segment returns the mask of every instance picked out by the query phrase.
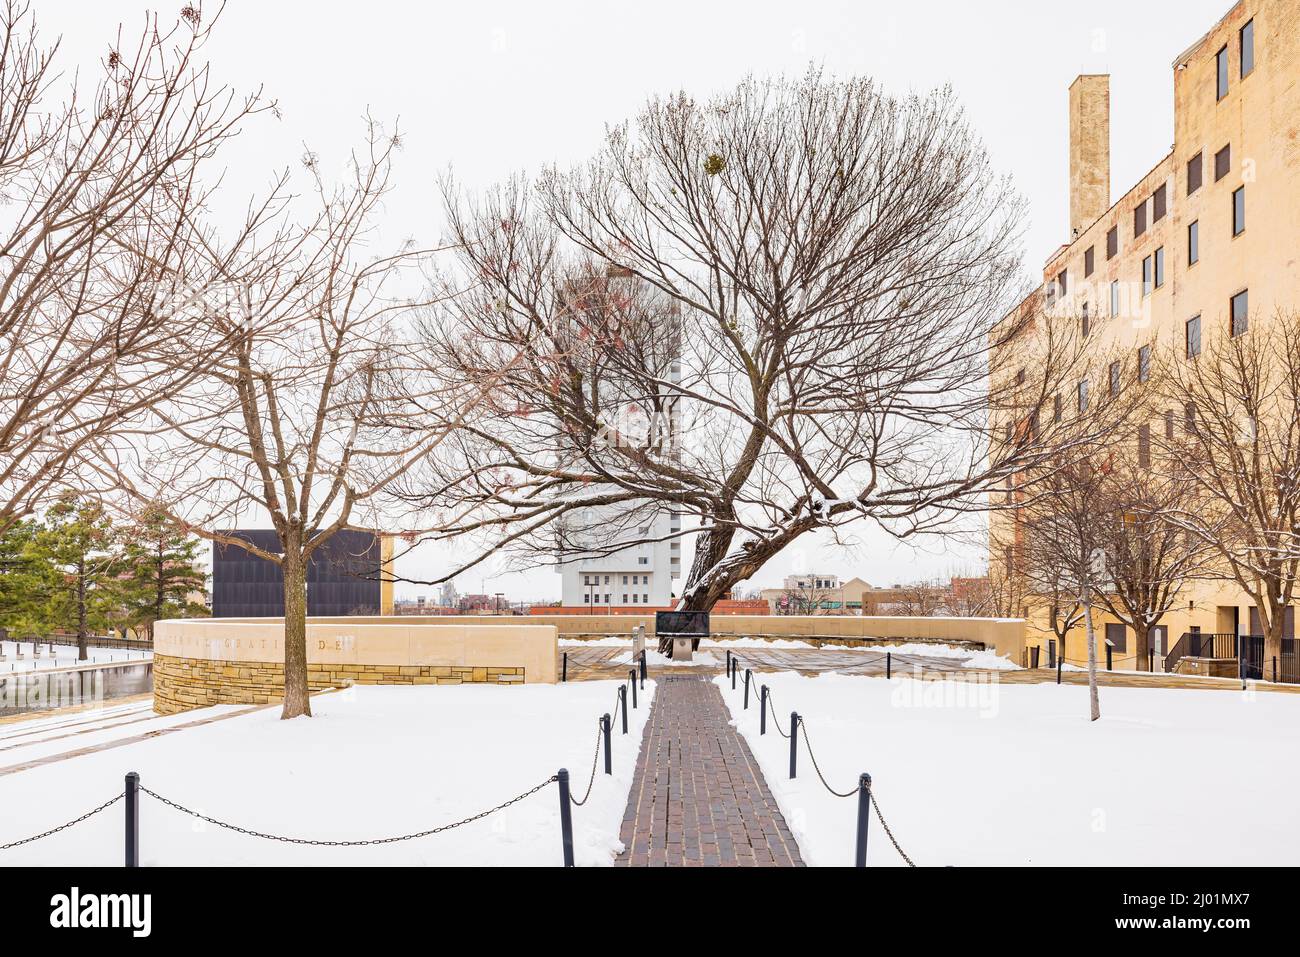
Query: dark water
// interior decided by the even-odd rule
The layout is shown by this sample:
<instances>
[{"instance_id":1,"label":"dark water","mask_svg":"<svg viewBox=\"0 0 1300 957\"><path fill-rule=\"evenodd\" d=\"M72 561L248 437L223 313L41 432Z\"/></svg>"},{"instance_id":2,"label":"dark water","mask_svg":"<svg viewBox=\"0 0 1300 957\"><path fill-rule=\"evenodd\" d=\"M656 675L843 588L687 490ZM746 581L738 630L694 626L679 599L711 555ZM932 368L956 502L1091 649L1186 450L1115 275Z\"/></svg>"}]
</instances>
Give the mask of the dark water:
<instances>
[{"instance_id":1,"label":"dark water","mask_svg":"<svg viewBox=\"0 0 1300 957\"><path fill-rule=\"evenodd\" d=\"M127 696L145 693L152 690L152 662L138 661L104 665L98 668L77 671L0 673L0 716L55 709L108 701Z\"/></svg>"}]
</instances>

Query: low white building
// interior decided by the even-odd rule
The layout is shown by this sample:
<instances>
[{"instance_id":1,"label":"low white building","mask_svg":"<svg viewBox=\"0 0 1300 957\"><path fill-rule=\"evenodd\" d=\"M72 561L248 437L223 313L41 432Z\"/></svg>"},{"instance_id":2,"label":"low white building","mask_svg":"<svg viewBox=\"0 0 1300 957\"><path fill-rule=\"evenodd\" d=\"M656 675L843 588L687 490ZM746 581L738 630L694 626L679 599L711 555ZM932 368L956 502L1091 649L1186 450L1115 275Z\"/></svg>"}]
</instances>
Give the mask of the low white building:
<instances>
[{"instance_id":1,"label":"low white building","mask_svg":"<svg viewBox=\"0 0 1300 957\"><path fill-rule=\"evenodd\" d=\"M674 580L680 577L680 540L672 536L680 529L680 517L665 512L637 518L642 524L623 527L626 518L610 513L605 522L593 508L582 515L582 525L593 529L603 527L617 531L606 531L606 541L624 539L637 541L627 547L611 551L607 548L574 557L574 551L566 553L564 563L558 566L562 579L562 605L566 607L613 608L662 608L670 606L673 600Z\"/></svg>"}]
</instances>

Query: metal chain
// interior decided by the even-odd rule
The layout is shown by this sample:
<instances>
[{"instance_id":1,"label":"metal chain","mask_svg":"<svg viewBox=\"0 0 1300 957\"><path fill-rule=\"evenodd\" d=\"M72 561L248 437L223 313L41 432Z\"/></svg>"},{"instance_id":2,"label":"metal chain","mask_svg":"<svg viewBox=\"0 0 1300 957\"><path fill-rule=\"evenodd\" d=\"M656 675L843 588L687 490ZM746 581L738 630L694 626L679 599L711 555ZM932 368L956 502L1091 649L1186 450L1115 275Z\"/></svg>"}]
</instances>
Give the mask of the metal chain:
<instances>
[{"instance_id":1,"label":"metal chain","mask_svg":"<svg viewBox=\"0 0 1300 957\"><path fill-rule=\"evenodd\" d=\"M779 734L784 738L788 740L791 735L782 728L782 723L778 716L773 703L773 697L769 688L767 699L768 706L771 713L771 720ZM760 708L762 707L761 696L760 692Z\"/></svg>"},{"instance_id":2,"label":"metal chain","mask_svg":"<svg viewBox=\"0 0 1300 957\"><path fill-rule=\"evenodd\" d=\"M122 792L100 805L73 820L38 834L16 841L0 845L0 851L12 849L44 838L74 826L101 812L123 798L126 792Z\"/></svg>"},{"instance_id":3,"label":"metal chain","mask_svg":"<svg viewBox=\"0 0 1300 957\"><path fill-rule=\"evenodd\" d=\"M433 835L459 827L487 817L527 798L558 780L558 776L552 775L534 787L492 808L458 821L414 833L384 838L360 840L323 840L296 838L261 832L224 822L188 808L158 794L141 785L139 790L173 809L219 827L253 837L293 844L320 846L365 846L395 843Z\"/></svg>"},{"instance_id":4,"label":"metal chain","mask_svg":"<svg viewBox=\"0 0 1300 957\"><path fill-rule=\"evenodd\" d=\"M819 767L810 744L805 722L800 718L798 722L799 728L802 732L805 746L812 764L822 784L832 794L840 798L852 797L858 793L858 788L845 792L837 791L829 785Z\"/></svg>"},{"instance_id":5,"label":"metal chain","mask_svg":"<svg viewBox=\"0 0 1300 957\"><path fill-rule=\"evenodd\" d=\"M894 848L910 868L918 866L913 861L903 850L895 838L889 826L885 820L880 810L873 791L868 788L868 792L872 806L881 825Z\"/></svg>"},{"instance_id":6,"label":"metal chain","mask_svg":"<svg viewBox=\"0 0 1300 957\"><path fill-rule=\"evenodd\" d=\"M584 797L580 800L574 799L570 793L570 799L574 806L583 806L590 796L593 787L603 736L603 729L601 725L600 719L597 719L597 726L596 745L589 782Z\"/></svg>"}]
</instances>

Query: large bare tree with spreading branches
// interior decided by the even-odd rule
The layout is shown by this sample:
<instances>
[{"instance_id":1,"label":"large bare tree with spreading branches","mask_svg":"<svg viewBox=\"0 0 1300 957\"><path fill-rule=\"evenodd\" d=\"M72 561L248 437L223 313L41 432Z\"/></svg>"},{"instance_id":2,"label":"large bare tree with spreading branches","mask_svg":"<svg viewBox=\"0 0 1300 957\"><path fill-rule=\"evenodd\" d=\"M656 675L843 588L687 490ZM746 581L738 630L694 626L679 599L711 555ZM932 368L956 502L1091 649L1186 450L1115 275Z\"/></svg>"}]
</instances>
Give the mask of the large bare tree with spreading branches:
<instances>
[{"instance_id":1,"label":"large bare tree with spreading branches","mask_svg":"<svg viewBox=\"0 0 1300 957\"><path fill-rule=\"evenodd\" d=\"M706 609L801 536L868 520L900 536L944 529L960 512L983 507L983 493L1038 457L1036 435L989 447L1004 414L1030 419L1072 376L1056 353L1012 376L1013 349L994 349L1018 334L1036 335L1030 314L1000 321L1015 301L1021 201L998 175L950 92L894 99L865 79L835 80L814 71L797 81L752 79L705 103L681 94L651 101L633 123L613 127L600 153L583 168L547 171L532 188L519 180L474 201L446 185L449 222L461 265L445 281L473 285L425 324L430 364L463 383L475 383L523 357L496 380L490 397L438 457L438 475L406 493L440 515L438 537L477 536L451 575L507 549L536 562L617 550L654 538L693 536L694 556L678 604L685 610ZM611 521L634 510L677 516L667 527L637 517ZM989 381L1015 388L1020 408L1007 407Z\"/></svg>"},{"instance_id":2,"label":"large bare tree with spreading branches","mask_svg":"<svg viewBox=\"0 0 1300 957\"><path fill-rule=\"evenodd\" d=\"M0 195L5 200L0 223L0 529L49 503L63 484L81 482L79 462L86 449L141 417L153 405L182 387L195 372L190 350L206 351L219 343L217 332L166 307L177 276L186 271L182 224L208 198L202 173L247 117L268 107L255 95L243 98L212 80L203 54L213 26L196 6L187 6L171 28L149 15L139 33L106 38L103 62L86 75L61 73L57 42L45 44L28 5L10 0L0 10Z\"/></svg>"}]
</instances>

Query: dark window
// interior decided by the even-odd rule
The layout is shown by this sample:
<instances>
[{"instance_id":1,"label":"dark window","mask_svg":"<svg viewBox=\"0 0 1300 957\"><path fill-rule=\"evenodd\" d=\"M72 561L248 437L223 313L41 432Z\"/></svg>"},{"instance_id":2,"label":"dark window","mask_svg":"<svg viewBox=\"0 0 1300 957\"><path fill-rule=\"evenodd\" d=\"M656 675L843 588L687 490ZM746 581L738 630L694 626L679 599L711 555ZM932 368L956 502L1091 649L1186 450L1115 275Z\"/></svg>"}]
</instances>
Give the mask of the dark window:
<instances>
[{"instance_id":1,"label":"dark window","mask_svg":"<svg viewBox=\"0 0 1300 957\"><path fill-rule=\"evenodd\" d=\"M1245 188L1243 185L1233 192L1233 235L1236 236L1245 231L1246 224Z\"/></svg>"},{"instance_id":2,"label":"dark window","mask_svg":"<svg viewBox=\"0 0 1300 957\"><path fill-rule=\"evenodd\" d=\"M1167 186L1163 185L1157 189L1153 195L1153 211L1152 218L1153 222L1157 222L1166 216L1167 209Z\"/></svg>"},{"instance_id":3,"label":"dark window","mask_svg":"<svg viewBox=\"0 0 1300 957\"><path fill-rule=\"evenodd\" d=\"M1149 468L1151 464L1151 437L1149 425L1143 425L1139 427L1138 440L1138 458L1139 466L1143 468Z\"/></svg>"},{"instance_id":4,"label":"dark window","mask_svg":"<svg viewBox=\"0 0 1300 957\"><path fill-rule=\"evenodd\" d=\"M1218 53L1216 57L1216 98L1220 101L1228 95L1229 85L1229 74L1228 49L1226 45Z\"/></svg>"},{"instance_id":5,"label":"dark window","mask_svg":"<svg viewBox=\"0 0 1300 957\"><path fill-rule=\"evenodd\" d=\"M1113 648L1113 653L1126 653L1127 649L1127 629L1125 625L1114 623L1108 623L1106 626L1106 640Z\"/></svg>"},{"instance_id":6,"label":"dark window","mask_svg":"<svg viewBox=\"0 0 1300 957\"><path fill-rule=\"evenodd\" d=\"M1191 195L1197 191L1202 185L1203 179L1203 153L1198 153L1187 163L1187 195Z\"/></svg>"},{"instance_id":7,"label":"dark window","mask_svg":"<svg viewBox=\"0 0 1300 957\"><path fill-rule=\"evenodd\" d=\"M1220 150L1215 157L1215 176L1216 182L1224 178L1231 170L1231 148L1230 144Z\"/></svg>"},{"instance_id":8,"label":"dark window","mask_svg":"<svg viewBox=\"0 0 1300 957\"><path fill-rule=\"evenodd\" d=\"M1058 394L1054 396L1053 405L1053 422L1060 423L1063 419L1063 402L1061 396Z\"/></svg>"},{"instance_id":9,"label":"dark window","mask_svg":"<svg viewBox=\"0 0 1300 957\"><path fill-rule=\"evenodd\" d=\"M1193 221L1188 228L1188 265L1195 265L1199 260L1199 221Z\"/></svg>"},{"instance_id":10,"label":"dark window","mask_svg":"<svg viewBox=\"0 0 1300 957\"><path fill-rule=\"evenodd\" d=\"M1175 414L1172 410L1165 413L1165 439L1170 440L1174 439L1175 423Z\"/></svg>"},{"instance_id":11,"label":"dark window","mask_svg":"<svg viewBox=\"0 0 1300 957\"><path fill-rule=\"evenodd\" d=\"M1142 273L1143 295L1144 297L1150 294L1153 289L1153 261L1151 256L1148 256L1143 259L1142 266Z\"/></svg>"},{"instance_id":12,"label":"dark window","mask_svg":"<svg viewBox=\"0 0 1300 957\"><path fill-rule=\"evenodd\" d=\"M1121 388L1122 366L1121 362L1117 360L1111 363L1109 370L1109 387L1111 396L1117 396Z\"/></svg>"},{"instance_id":13,"label":"dark window","mask_svg":"<svg viewBox=\"0 0 1300 957\"><path fill-rule=\"evenodd\" d=\"M1163 286L1165 281L1165 251L1163 246L1155 250L1154 255L1154 284L1155 288L1159 288Z\"/></svg>"},{"instance_id":14,"label":"dark window","mask_svg":"<svg viewBox=\"0 0 1300 957\"><path fill-rule=\"evenodd\" d=\"M1116 226L1110 229L1107 234L1107 260L1114 258L1118 252L1118 227Z\"/></svg>"},{"instance_id":15,"label":"dark window","mask_svg":"<svg viewBox=\"0 0 1300 957\"><path fill-rule=\"evenodd\" d=\"M1083 380L1078 385L1077 405L1079 413L1083 413L1087 411L1088 406L1089 380Z\"/></svg>"},{"instance_id":16,"label":"dark window","mask_svg":"<svg viewBox=\"0 0 1300 957\"><path fill-rule=\"evenodd\" d=\"M1084 258L1084 268L1085 278L1092 275L1094 268L1094 247L1090 247L1085 251Z\"/></svg>"},{"instance_id":17,"label":"dark window","mask_svg":"<svg viewBox=\"0 0 1300 957\"><path fill-rule=\"evenodd\" d=\"M1084 302L1082 306L1080 322L1081 324L1081 334L1083 338L1087 338L1090 333L1090 319L1088 303Z\"/></svg>"},{"instance_id":18,"label":"dark window","mask_svg":"<svg viewBox=\"0 0 1300 957\"><path fill-rule=\"evenodd\" d=\"M1244 333L1248 330L1248 291L1243 291L1233 296L1230 301L1231 329L1231 335L1235 337Z\"/></svg>"},{"instance_id":19,"label":"dark window","mask_svg":"<svg viewBox=\"0 0 1300 957\"><path fill-rule=\"evenodd\" d=\"M1057 277L1057 285L1060 297L1066 297L1068 290L1068 280L1067 271L1063 270Z\"/></svg>"},{"instance_id":20,"label":"dark window","mask_svg":"<svg viewBox=\"0 0 1300 957\"><path fill-rule=\"evenodd\" d=\"M1138 378L1139 382L1144 383L1148 381L1150 377L1151 345L1145 345L1139 348L1138 359Z\"/></svg>"},{"instance_id":21,"label":"dark window","mask_svg":"<svg viewBox=\"0 0 1300 957\"><path fill-rule=\"evenodd\" d=\"M1025 368L1021 368L1017 372L1015 381L1018 386L1021 386L1025 384L1027 376ZM648 585L648 576L646 576L646 582Z\"/></svg>"},{"instance_id":22,"label":"dark window","mask_svg":"<svg viewBox=\"0 0 1300 957\"><path fill-rule=\"evenodd\" d=\"M1185 429L1188 434L1195 434L1197 426L1197 411L1195 403L1190 402L1185 404L1184 411Z\"/></svg>"},{"instance_id":23,"label":"dark window","mask_svg":"<svg viewBox=\"0 0 1300 957\"><path fill-rule=\"evenodd\" d=\"M1254 32L1253 19L1240 30L1240 74L1242 78L1247 77L1254 70Z\"/></svg>"},{"instance_id":24,"label":"dark window","mask_svg":"<svg viewBox=\"0 0 1300 957\"><path fill-rule=\"evenodd\" d=\"M1134 234L1135 238L1139 237L1145 232L1147 227L1146 212L1146 205L1145 202L1134 208Z\"/></svg>"},{"instance_id":25,"label":"dark window","mask_svg":"<svg viewBox=\"0 0 1300 957\"><path fill-rule=\"evenodd\" d=\"M1118 317L1120 309L1120 285L1118 280L1111 282L1110 293L1110 310L1112 318Z\"/></svg>"},{"instance_id":26,"label":"dark window","mask_svg":"<svg viewBox=\"0 0 1300 957\"><path fill-rule=\"evenodd\" d=\"M1185 331L1186 356L1190 359L1199 356L1201 349L1201 318L1197 316L1187 321Z\"/></svg>"}]
</instances>

